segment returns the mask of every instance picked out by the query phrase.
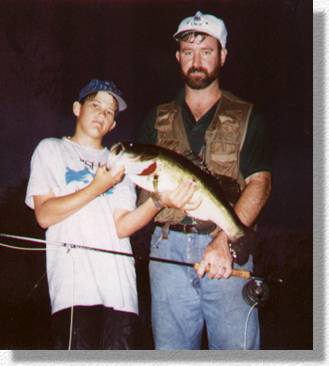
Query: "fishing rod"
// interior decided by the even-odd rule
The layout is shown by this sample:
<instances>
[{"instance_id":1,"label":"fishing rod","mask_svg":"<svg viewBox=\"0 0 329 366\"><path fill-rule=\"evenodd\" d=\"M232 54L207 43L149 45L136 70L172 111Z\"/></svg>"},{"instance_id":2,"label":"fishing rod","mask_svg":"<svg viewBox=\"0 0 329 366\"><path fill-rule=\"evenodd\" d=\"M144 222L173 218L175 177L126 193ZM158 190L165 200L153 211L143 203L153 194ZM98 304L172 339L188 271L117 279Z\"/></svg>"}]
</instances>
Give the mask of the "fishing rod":
<instances>
[{"instance_id":1,"label":"fishing rod","mask_svg":"<svg viewBox=\"0 0 329 366\"><path fill-rule=\"evenodd\" d=\"M283 279L270 276L266 279L255 275L253 272L243 269L232 269L231 276L243 279L247 281L242 290L242 295L247 304L251 306L263 306L267 301L269 297L269 287L266 282L283 283ZM53 241L29 237L0 233L0 237L4 237L6 238L45 244L67 248L68 253L72 249L82 249L99 252L135 258L134 254L126 252L112 250L70 243L66 243L58 241ZM194 263L158 257L151 256L146 259L140 257L139 260L145 261L149 260L158 262L191 267L196 271L199 269L200 265L198 262ZM48 248L30 248L14 247L11 245L0 243L1 246L18 249L35 250L48 250ZM209 272L210 268L208 266L204 272Z\"/></svg>"},{"instance_id":2,"label":"fishing rod","mask_svg":"<svg viewBox=\"0 0 329 366\"><path fill-rule=\"evenodd\" d=\"M242 289L242 296L245 302L250 306L245 323L244 342L245 346L244 349L246 349L248 321L252 311L257 307L263 306L267 301L269 297L269 288L262 278L256 277L252 272L242 269L232 269L231 276L243 279L248 280ZM129 257L134 257L133 253L112 250L63 242L57 241L53 241L29 237L0 233L0 237L44 244L52 245L55 247L62 247L67 249L67 253L69 253L71 249L84 249L99 252ZM194 268L197 272L201 264L197 262L195 263L181 261L159 257L150 256L148 260L177 265L181 265ZM49 249L44 247L36 248L27 248L12 246L14 245L0 243L0 246L14 249L27 250L40 250L45 251ZM72 334L73 328L73 313L74 309L72 301L69 337L69 349L71 349ZM37 286L45 276L46 272L45 272L37 283ZM29 296L36 287L36 284L28 295ZM209 272L209 268L206 268L205 272Z\"/></svg>"},{"instance_id":3,"label":"fishing rod","mask_svg":"<svg viewBox=\"0 0 329 366\"><path fill-rule=\"evenodd\" d=\"M41 239L29 237L8 234L4 233L0 233L0 236L6 238L19 240L39 243L46 244L67 248L68 250L73 249L83 249L93 251L106 253L116 255L131 257L135 257L134 254L126 252L112 250L88 246L62 242L58 241L52 241ZM201 263L194 263L181 261L159 257L149 256L148 260L171 264L180 265L189 267L193 267L197 271ZM234 269L233 268L231 276L241 278L247 280L254 278L256 278L251 271ZM206 272L208 272L210 268L206 268ZM140 260L146 260L141 258L137 258ZM11 247L9 245L1 245ZM37 249L44 249L42 248L34 248Z\"/></svg>"}]
</instances>

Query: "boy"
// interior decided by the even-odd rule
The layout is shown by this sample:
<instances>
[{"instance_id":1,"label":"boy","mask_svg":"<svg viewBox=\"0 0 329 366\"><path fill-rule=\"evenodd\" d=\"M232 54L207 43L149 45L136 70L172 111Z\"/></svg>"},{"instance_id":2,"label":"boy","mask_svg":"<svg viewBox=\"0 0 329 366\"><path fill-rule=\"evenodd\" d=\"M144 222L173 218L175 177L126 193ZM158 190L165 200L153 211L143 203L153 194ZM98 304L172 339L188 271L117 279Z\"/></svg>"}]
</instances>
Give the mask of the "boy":
<instances>
[{"instance_id":1,"label":"boy","mask_svg":"<svg viewBox=\"0 0 329 366\"><path fill-rule=\"evenodd\" d=\"M73 104L73 112L76 117L76 132L70 137L45 139L39 143L32 157L30 177L27 190L26 201L27 205L34 209L36 218L40 226L46 229L47 249L47 269L55 345L56 349L131 349L134 345L134 337L138 313L134 262L133 258L77 248L70 249L52 246L51 242L67 243L131 253L131 248L128 236L146 224L159 210L162 205L179 207L189 200L193 192L191 183L182 184L177 190L163 195L160 202L156 202L156 198L151 198L135 210L135 189L131 182L123 178L124 172L123 167L114 177L106 165L109 151L102 144L103 137L115 127L117 113L127 108L120 91L113 82L93 79L80 91L78 99Z\"/></svg>"}]
</instances>

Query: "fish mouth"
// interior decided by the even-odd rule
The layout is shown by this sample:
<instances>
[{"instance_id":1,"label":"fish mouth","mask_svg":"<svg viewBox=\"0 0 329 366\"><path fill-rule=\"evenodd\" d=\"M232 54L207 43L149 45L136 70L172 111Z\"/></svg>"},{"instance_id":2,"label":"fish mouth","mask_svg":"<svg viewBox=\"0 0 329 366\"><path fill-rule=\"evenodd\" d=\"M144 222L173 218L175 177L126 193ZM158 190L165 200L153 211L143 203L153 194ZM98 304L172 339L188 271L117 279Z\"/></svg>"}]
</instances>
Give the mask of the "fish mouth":
<instances>
[{"instance_id":1,"label":"fish mouth","mask_svg":"<svg viewBox=\"0 0 329 366\"><path fill-rule=\"evenodd\" d=\"M107 166L108 164L109 168L113 168L115 165L115 164L121 157L124 154L125 150L124 146L120 141L112 146L109 152L109 156Z\"/></svg>"},{"instance_id":2,"label":"fish mouth","mask_svg":"<svg viewBox=\"0 0 329 366\"><path fill-rule=\"evenodd\" d=\"M157 164L153 159L149 160L149 159L144 160L141 155L129 150L134 144L118 142L110 148L110 156L108 162L109 167L111 168L121 164L125 164L126 174L144 176L153 174L157 168Z\"/></svg>"},{"instance_id":3,"label":"fish mouth","mask_svg":"<svg viewBox=\"0 0 329 366\"><path fill-rule=\"evenodd\" d=\"M124 143L119 142L115 144L111 147L110 152L112 155L116 156L120 156L124 153L125 149L124 145L122 144Z\"/></svg>"},{"instance_id":4,"label":"fish mouth","mask_svg":"<svg viewBox=\"0 0 329 366\"><path fill-rule=\"evenodd\" d=\"M135 154L129 151L129 143L127 147L126 144L121 142L117 142L119 143L114 144L110 150L110 155L114 157L115 161L122 157L124 153L127 153L127 157L128 156L130 161L138 161L141 159L140 158L137 153L135 156ZM127 148L128 146L128 150Z\"/></svg>"}]
</instances>

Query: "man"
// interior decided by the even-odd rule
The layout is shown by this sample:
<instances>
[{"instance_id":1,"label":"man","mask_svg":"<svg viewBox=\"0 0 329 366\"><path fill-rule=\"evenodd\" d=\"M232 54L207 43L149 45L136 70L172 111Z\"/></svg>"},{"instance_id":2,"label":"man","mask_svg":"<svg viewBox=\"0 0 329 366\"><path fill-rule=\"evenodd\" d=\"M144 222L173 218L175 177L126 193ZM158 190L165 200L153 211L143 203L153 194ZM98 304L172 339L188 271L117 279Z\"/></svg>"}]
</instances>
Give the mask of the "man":
<instances>
[{"instance_id":1,"label":"man","mask_svg":"<svg viewBox=\"0 0 329 366\"><path fill-rule=\"evenodd\" d=\"M224 22L219 18L198 11L194 16L183 19L173 37L179 42L176 56L185 85L184 91L172 102L158 106L149 113L140 132L139 143L155 143L182 153L190 151L204 161L212 174L220 176L231 202L242 223L249 227L254 224L270 193L271 180L268 144L263 122L250 103L245 102L220 88L220 77L227 55L226 43L227 31ZM213 224L188 219L182 210L163 209L155 219L157 225L151 240L151 256L164 256L181 261L201 263L196 274L192 268L167 264L150 263L150 274L152 301L152 326L157 349L199 349L204 325L207 331L209 349L259 349L259 328L257 310L252 311L245 336L245 327L250 308L240 295L245 280L231 277L232 267L240 268L234 261L226 235L218 229L214 230ZM252 257L248 251L245 255L247 261L236 258L243 268L252 270ZM168 240L162 231L169 225Z\"/></svg>"},{"instance_id":2,"label":"man","mask_svg":"<svg viewBox=\"0 0 329 366\"><path fill-rule=\"evenodd\" d=\"M115 117L127 107L120 91L113 82L94 79L82 88L73 106L73 112L76 117L76 128L72 137L56 138L47 138L40 142L33 155L31 163L31 172L27 190L26 201L27 205L34 209L36 218L41 227L46 228L47 250L47 271L53 324L55 349L133 349L138 310L136 291L134 261L132 257L115 255L88 249L57 247L54 243L73 244L101 249L131 253L131 248L128 236L146 224L159 210L160 203L155 198L151 198L135 210L135 188L126 178L121 182L124 173L123 169L113 176L106 165L109 152L102 144L103 137L116 126ZM190 182L180 186L176 191L163 194L163 204L171 206L175 200L179 206L191 197L193 186Z\"/></svg>"}]
</instances>

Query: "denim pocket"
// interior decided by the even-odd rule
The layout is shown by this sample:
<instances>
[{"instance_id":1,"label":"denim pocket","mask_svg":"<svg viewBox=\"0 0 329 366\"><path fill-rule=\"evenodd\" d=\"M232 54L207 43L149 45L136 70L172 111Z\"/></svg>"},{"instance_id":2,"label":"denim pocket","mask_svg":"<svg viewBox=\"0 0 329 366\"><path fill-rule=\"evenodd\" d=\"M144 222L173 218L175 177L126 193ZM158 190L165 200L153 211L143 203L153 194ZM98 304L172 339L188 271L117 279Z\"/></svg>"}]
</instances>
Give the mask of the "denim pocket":
<instances>
[{"instance_id":1,"label":"denim pocket","mask_svg":"<svg viewBox=\"0 0 329 366\"><path fill-rule=\"evenodd\" d=\"M155 250L160 248L160 244L161 245L163 241L162 236L162 229L160 228L156 228L152 236L150 245L151 249L151 250Z\"/></svg>"}]
</instances>

